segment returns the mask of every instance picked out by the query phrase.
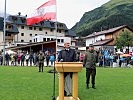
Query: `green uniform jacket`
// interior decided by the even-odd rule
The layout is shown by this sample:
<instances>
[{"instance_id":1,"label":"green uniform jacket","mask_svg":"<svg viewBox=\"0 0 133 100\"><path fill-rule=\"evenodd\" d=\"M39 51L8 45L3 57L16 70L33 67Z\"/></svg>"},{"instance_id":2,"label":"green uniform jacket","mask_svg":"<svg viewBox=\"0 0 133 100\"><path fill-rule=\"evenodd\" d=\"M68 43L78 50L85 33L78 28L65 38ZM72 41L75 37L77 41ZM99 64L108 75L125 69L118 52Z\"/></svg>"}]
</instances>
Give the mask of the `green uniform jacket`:
<instances>
[{"instance_id":1,"label":"green uniform jacket","mask_svg":"<svg viewBox=\"0 0 133 100\"><path fill-rule=\"evenodd\" d=\"M38 57L38 62L40 63L44 63L45 56L43 54L39 54Z\"/></svg>"},{"instance_id":2,"label":"green uniform jacket","mask_svg":"<svg viewBox=\"0 0 133 100\"><path fill-rule=\"evenodd\" d=\"M85 56L83 62L83 63L86 68L95 69L96 67L96 61L97 55L96 51L91 51L87 50L85 54Z\"/></svg>"}]
</instances>

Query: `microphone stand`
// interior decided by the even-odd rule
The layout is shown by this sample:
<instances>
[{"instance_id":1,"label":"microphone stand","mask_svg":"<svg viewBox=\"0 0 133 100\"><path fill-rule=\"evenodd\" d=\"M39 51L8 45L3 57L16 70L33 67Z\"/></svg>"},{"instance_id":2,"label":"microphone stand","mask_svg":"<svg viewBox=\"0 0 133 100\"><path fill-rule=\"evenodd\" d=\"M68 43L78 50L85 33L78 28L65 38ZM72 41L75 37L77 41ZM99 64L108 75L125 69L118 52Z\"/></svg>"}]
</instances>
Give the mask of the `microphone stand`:
<instances>
[{"instance_id":1,"label":"microphone stand","mask_svg":"<svg viewBox=\"0 0 133 100\"><path fill-rule=\"evenodd\" d=\"M54 62L54 73L53 71L54 75L53 73L54 77L53 88L53 93L52 100L56 100L55 95L55 60Z\"/></svg>"}]
</instances>

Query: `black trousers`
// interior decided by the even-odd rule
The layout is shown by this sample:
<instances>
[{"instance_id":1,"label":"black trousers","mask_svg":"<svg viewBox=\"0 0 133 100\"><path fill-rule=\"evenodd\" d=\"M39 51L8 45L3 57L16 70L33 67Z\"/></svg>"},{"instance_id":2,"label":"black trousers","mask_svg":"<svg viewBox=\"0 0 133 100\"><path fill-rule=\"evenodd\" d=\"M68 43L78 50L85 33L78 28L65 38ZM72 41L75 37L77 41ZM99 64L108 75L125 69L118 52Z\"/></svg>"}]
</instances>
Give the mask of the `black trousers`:
<instances>
[{"instance_id":1,"label":"black trousers","mask_svg":"<svg viewBox=\"0 0 133 100\"><path fill-rule=\"evenodd\" d=\"M46 59L46 65L49 66L49 59Z\"/></svg>"},{"instance_id":2,"label":"black trousers","mask_svg":"<svg viewBox=\"0 0 133 100\"><path fill-rule=\"evenodd\" d=\"M39 72L41 72L42 71L43 73L43 69L44 63L39 63Z\"/></svg>"},{"instance_id":3,"label":"black trousers","mask_svg":"<svg viewBox=\"0 0 133 100\"><path fill-rule=\"evenodd\" d=\"M91 78L91 82L93 86L95 83L96 70L97 69L94 69L86 68L86 84L88 85L90 82L90 76Z\"/></svg>"}]
</instances>

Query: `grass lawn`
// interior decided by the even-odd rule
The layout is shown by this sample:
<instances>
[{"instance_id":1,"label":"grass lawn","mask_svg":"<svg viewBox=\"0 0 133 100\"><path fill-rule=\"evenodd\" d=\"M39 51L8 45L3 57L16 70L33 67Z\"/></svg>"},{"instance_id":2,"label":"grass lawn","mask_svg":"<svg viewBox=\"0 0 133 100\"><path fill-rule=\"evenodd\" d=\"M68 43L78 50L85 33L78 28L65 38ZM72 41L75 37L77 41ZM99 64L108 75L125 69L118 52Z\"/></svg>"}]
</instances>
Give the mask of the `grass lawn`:
<instances>
[{"instance_id":1,"label":"grass lawn","mask_svg":"<svg viewBox=\"0 0 133 100\"><path fill-rule=\"evenodd\" d=\"M38 71L38 67L0 67L0 100L52 100L53 90L53 74L47 73L48 70L53 69L50 67L45 67L45 71L43 73L39 73ZM93 88L87 89L86 90L85 77L85 70L83 67L83 70L78 74L79 76L79 96L80 100L133 100L133 68L97 68L96 85L96 89L91 89ZM58 77L56 74L56 85L55 83L56 89L56 96L58 96Z\"/></svg>"}]
</instances>

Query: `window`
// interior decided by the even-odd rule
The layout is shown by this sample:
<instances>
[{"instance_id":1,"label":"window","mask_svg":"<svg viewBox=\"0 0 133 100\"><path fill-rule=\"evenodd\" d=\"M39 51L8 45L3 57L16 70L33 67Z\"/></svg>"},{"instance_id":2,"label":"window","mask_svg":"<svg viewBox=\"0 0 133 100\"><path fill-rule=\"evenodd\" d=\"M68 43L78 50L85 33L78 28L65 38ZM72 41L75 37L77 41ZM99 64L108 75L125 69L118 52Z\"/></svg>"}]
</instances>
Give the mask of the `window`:
<instances>
[{"instance_id":1,"label":"window","mask_svg":"<svg viewBox=\"0 0 133 100\"><path fill-rule=\"evenodd\" d=\"M53 32L53 29L50 29L51 32Z\"/></svg>"},{"instance_id":2,"label":"window","mask_svg":"<svg viewBox=\"0 0 133 100\"><path fill-rule=\"evenodd\" d=\"M21 26L21 29L24 29L24 26Z\"/></svg>"},{"instance_id":3,"label":"window","mask_svg":"<svg viewBox=\"0 0 133 100\"><path fill-rule=\"evenodd\" d=\"M24 40L21 40L21 42L24 42Z\"/></svg>"},{"instance_id":4,"label":"window","mask_svg":"<svg viewBox=\"0 0 133 100\"><path fill-rule=\"evenodd\" d=\"M42 31L42 28L39 28L39 31Z\"/></svg>"},{"instance_id":5,"label":"window","mask_svg":"<svg viewBox=\"0 0 133 100\"><path fill-rule=\"evenodd\" d=\"M24 36L24 33L21 33L21 36Z\"/></svg>"},{"instance_id":6,"label":"window","mask_svg":"<svg viewBox=\"0 0 133 100\"><path fill-rule=\"evenodd\" d=\"M17 17L15 16L12 18L15 23L17 22Z\"/></svg>"},{"instance_id":7,"label":"window","mask_svg":"<svg viewBox=\"0 0 133 100\"><path fill-rule=\"evenodd\" d=\"M32 30L32 27L29 27L29 30Z\"/></svg>"},{"instance_id":8,"label":"window","mask_svg":"<svg viewBox=\"0 0 133 100\"><path fill-rule=\"evenodd\" d=\"M29 42L32 42L32 40L29 40Z\"/></svg>"},{"instance_id":9,"label":"window","mask_svg":"<svg viewBox=\"0 0 133 100\"><path fill-rule=\"evenodd\" d=\"M59 31L60 34L61 32L61 30L57 30Z\"/></svg>"},{"instance_id":10,"label":"window","mask_svg":"<svg viewBox=\"0 0 133 100\"><path fill-rule=\"evenodd\" d=\"M61 33L61 30L59 29L57 29L57 32Z\"/></svg>"},{"instance_id":11,"label":"window","mask_svg":"<svg viewBox=\"0 0 133 100\"><path fill-rule=\"evenodd\" d=\"M32 34L29 35L32 36Z\"/></svg>"},{"instance_id":12,"label":"window","mask_svg":"<svg viewBox=\"0 0 133 100\"><path fill-rule=\"evenodd\" d=\"M35 43L35 38L34 41Z\"/></svg>"},{"instance_id":13,"label":"window","mask_svg":"<svg viewBox=\"0 0 133 100\"><path fill-rule=\"evenodd\" d=\"M37 34L34 35L37 36Z\"/></svg>"},{"instance_id":14,"label":"window","mask_svg":"<svg viewBox=\"0 0 133 100\"><path fill-rule=\"evenodd\" d=\"M36 30L36 27L34 27L34 30Z\"/></svg>"},{"instance_id":15,"label":"window","mask_svg":"<svg viewBox=\"0 0 133 100\"><path fill-rule=\"evenodd\" d=\"M64 43L64 39L61 39L61 43Z\"/></svg>"},{"instance_id":16,"label":"window","mask_svg":"<svg viewBox=\"0 0 133 100\"><path fill-rule=\"evenodd\" d=\"M50 38L47 38L47 41L50 41Z\"/></svg>"},{"instance_id":17,"label":"window","mask_svg":"<svg viewBox=\"0 0 133 100\"><path fill-rule=\"evenodd\" d=\"M47 41L46 40L46 38L43 38L43 42Z\"/></svg>"},{"instance_id":18,"label":"window","mask_svg":"<svg viewBox=\"0 0 133 100\"><path fill-rule=\"evenodd\" d=\"M9 42L9 46L11 46L11 42Z\"/></svg>"},{"instance_id":19,"label":"window","mask_svg":"<svg viewBox=\"0 0 133 100\"><path fill-rule=\"evenodd\" d=\"M57 42L60 42L60 39L57 39Z\"/></svg>"},{"instance_id":20,"label":"window","mask_svg":"<svg viewBox=\"0 0 133 100\"><path fill-rule=\"evenodd\" d=\"M52 41L55 39L51 38L51 42Z\"/></svg>"},{"instance_id":21,"label":"window","mask_svg":"<svg viewBox=\"0 0 133 100\"><path fill-rule=\"evenodd\" d=\"M10 29L13 27L10 25L7 27Z\"/></svg>"},{"instance_id":22,"label":"window","mask_svg":"<svg viewBox=\"0 0 133 100\"><path fill-rule=\"evenodd\" d=\"M51 23L51 27L54 27L54 23L51 22L50 25Z\"/></svg>"},{"instance_id":23,"label":"window","mask_svg":"<svg viewBox=\"0 0 133 100\"><path fill-rule=\"evenodd\" d=\"M23 18L21 19L22 23L25 23L27 21Z\"/></svg>"},{"instance_id":24,"label":"window","mask_svg":"<svg viewBox=\"0 0 133 100\"><path fill-rule=\"evenodd\" d=\"M60 23L60 27L63 27L62 23L61 25Z\"/></svg>"},{"instance_id":25,"label":"window","mask_svg":"<svg viewBox=\"0 0 133 100\"><path fill-rule=\"evenodd\" d=\"M47 32L44 33L47 34Z\"/></svg>"},{"instance_id":26,"label":"window","mask_svg":"<svg viewBox=\"0 0 133 100\"><path fill-rule=\"evenodd\" d=\"M10 33L6 33L5 36L11 36L11 34Z\"/></svg>"}]
</instances>

